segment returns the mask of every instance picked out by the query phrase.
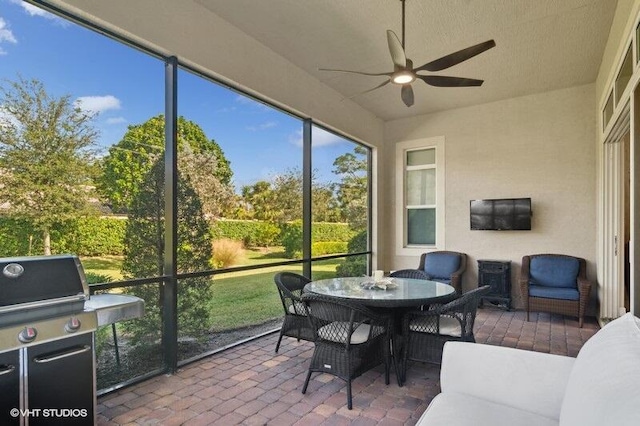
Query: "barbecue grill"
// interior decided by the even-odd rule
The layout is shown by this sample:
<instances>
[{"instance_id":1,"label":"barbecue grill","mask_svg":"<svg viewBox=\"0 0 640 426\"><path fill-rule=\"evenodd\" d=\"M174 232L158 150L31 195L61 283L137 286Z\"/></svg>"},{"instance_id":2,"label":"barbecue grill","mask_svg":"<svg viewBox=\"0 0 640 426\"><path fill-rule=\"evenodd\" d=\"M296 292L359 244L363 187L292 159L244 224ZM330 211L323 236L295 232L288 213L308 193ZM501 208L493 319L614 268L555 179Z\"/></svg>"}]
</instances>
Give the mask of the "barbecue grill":
<instances>
[{"instance_id":1,"label":"barbecue grill","mask_svg":"<svg viewBox=\"0 0 640 426\"><path fill-rule=\"evenodd\" d=\"M93 334L98 324L96 310L85 310L84 304L89 298L89 291L81 264L76 256L43 256L0 259L0 396L0 424L18 425L71 424L91 425L95 423L96 394L94 341Z\"/></svg>"}]
</instances>

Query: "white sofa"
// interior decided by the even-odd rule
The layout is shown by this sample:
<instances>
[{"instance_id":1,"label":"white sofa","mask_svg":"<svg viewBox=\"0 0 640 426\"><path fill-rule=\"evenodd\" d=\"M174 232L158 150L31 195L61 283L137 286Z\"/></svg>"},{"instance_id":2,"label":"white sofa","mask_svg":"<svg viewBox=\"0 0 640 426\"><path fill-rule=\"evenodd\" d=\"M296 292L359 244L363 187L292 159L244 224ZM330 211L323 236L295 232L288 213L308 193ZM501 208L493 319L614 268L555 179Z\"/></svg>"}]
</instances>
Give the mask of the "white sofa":
<instances>
[{"instance_id":1,"label":"white sofa","mask_svg":"<svg viewBox=\"0 0 640 426\"><path fill-rule=\"evenodd\" d=\"M449 342L444 347L441 375L441 393L434 398L418 422L422 426L467 426L534 426L558 425L565 426L640 426L640 320L629 313L605 326L586 342L576 358L481 344Z\"/></svg>"}]
</instances>

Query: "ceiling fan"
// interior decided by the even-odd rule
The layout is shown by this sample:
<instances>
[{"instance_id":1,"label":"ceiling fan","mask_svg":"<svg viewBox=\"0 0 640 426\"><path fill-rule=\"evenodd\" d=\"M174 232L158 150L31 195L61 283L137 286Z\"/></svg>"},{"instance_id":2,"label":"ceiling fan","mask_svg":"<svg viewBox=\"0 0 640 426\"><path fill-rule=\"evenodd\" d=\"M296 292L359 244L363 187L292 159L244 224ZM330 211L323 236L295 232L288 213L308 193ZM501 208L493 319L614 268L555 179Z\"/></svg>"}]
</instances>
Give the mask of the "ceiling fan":
<instances>
[{"instance_id":1,"label":"ceiling fan","mask_svg":"<svg viewBox=\"0 0 640 426\"><path fill-rule=\"evenodd\" d=\"M440 87L466 87L482 85L483 80L437 75L419 75L420 70L433 72L446 69L469 59L495 46L495 40L489 40L455 52L414 68L411 60L406 57L405 50L405 0L400 0L402 4L402 44L393 30L387 30L387 38L389 49L394 66L394 71L383 73L374 73L337 69L320 68L319 70L357 74L371 76L388 76L387 80L371 89L357 94L352 97L370 92L391 83L401 85L401 97L406 106L410 108L414 103L414 93L411 85L417 78L429 85Z\"/></svg>"}]
</instances>

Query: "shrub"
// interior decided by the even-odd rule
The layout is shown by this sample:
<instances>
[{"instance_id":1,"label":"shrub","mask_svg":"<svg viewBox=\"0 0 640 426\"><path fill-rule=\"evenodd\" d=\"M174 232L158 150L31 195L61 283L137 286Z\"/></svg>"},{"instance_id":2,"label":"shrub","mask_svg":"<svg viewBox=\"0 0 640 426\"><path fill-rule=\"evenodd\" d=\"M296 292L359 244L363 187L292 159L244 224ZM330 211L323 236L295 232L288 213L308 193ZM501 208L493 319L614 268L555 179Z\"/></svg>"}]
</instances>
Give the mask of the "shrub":
<instances>
[{"instance_id":1,"label":"shrub","mask_svg":"<svg viewBox=\"0 0 640 426\"><path fill-rule=\"evenodd\" d=\"M241 242L227 238L223 238L212 242L213 256L213 263L215 268L224 268L235 265L239 263L244 254L243 246Z\"/></svg>"},{"instance_id":2,"label":"shrub","mask_svg":"<svg viewBox=\"0 0 640 426\"><path fill-rule=\"evenodd\" d=\"M87 282L88 285L104 283L110 282L114 279L111 276L104 274L95 273L91 272L86 272L85 274Z\"/></svg>"},{"instance_id":3,"label":"shrub","mask_svg":"<svg viewBox=\"0 0 640 426\"><path fill-rule=\"evenodd\" d=\"M366 252L368 243L368 238L367 231L365 230L360 232L352 237L348 244L348 253Z\"/></svg>"},{"instance_id":4,"label":"shrub","mask_svg":"<svg viewBox=\"0 0 640 426\"><path fill-rule=\"evenodd\" d=\"M367 264L365 256L359 256L355 257L348 258L341 264L336 267L336 274L338 277L361 276L367 274Z\"/></svg>"},{"instance_id":5,"label":"shrub","mask_svg":"<svg viewBox=\"0 0 640 426\"><path fill-rule=\"evenodd\" d=\"M335 241L331 242L314 242L312 245L312 256L319 256L331 254L343 253L347 252L347 248L348 244L345 242L339 241Z\"/></svg>"},{"instance_id":6,"label":"shrub","mask_svg":"<svg viewBox=\"0 0 640 426\"><path fill-rule=\"evenodd\" d=\"M293 259L298 259L302 257L302 225L300 221L287 223L282 225L281 236L282 244L284 248L285 257Z\"/></svg>"},{"instance_id":7,"label":"shrub","mask_svg":"<svg viewBox=\"0 0 640 426\"><path fill-rule=\"evenodd\" d=\"M347 257L344 262L336 267L336 272L337 276L360 276L367 273L367 259L365 255L361 255L361 256ZM366 230L357 234L349 241L347 249L349 253L363 252L367 250L367 245L368 239Z\"/></svg>"}]
</instances>

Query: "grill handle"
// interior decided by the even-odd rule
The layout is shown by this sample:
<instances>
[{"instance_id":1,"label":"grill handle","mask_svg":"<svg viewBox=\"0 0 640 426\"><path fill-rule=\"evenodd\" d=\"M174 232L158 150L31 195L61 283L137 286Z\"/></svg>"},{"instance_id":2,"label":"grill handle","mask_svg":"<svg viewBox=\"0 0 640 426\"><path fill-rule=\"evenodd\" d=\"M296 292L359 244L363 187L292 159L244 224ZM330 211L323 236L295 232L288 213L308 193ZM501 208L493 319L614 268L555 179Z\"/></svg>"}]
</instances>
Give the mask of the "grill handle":
<instances>
[{"instance_id":1,"label":"grill handle","mask_svg":"<svg viewBox=\"0 0 640 426\"><path fill-rule=\"evenodd\" d=\"M65 351L43 356L35 357L34 360L35 363L46 363L55 361L69 357L81 354L91 350L91 346L87 345L75 347Z\"/></svg>"},{"instance_id":2,"label":"grill handle","mask_svg":"<svg viewBox=\"0 0 640 426\"><path fill-rule=\"evenodd\" d=\"M0 365L0 376L11 373L12 372L15 370L15 366L10 364L6 365Z\"/></svg>"}]
</instances>

